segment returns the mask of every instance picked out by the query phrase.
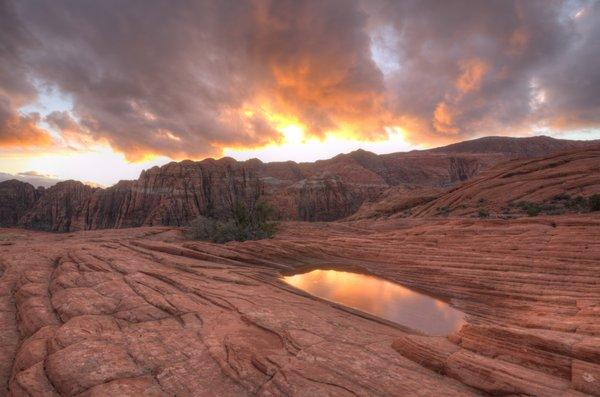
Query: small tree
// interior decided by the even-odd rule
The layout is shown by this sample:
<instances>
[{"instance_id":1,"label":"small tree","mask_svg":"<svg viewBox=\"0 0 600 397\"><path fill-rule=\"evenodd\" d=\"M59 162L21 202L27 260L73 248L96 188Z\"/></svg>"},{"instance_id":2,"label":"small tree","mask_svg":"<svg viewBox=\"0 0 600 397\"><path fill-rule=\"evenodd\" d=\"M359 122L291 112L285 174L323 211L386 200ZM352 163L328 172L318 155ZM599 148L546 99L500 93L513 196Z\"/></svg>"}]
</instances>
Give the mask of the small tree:
<instances>
[{"instance_id":1,"label":"small tree","mask_svg":"<svg viewBox=\"0 0 600 397\"><path fill-rule=\"evenodd\" d=\"M532 217L536 216L540 214L541 210L540 206L534 203L532 203L526 207L526 212L528 216Z\"/></svg>"},{"instance_id":2,"label":"small tree","mask_svg":"<svg viewBox=\"0 0 600 397\"><path fill-rule=\"evenodd\" d=\"M240 241L261 239L273 237L277 228L277 224L273 221L275 210L265 200L257 200L253 205L249 206L243 202L239 201L235 202L231 207L230 216L219 219L209 218L200 216L191 222L186 236L191 239L213 241L211 242L222 243L229 241Z\"/></svg>"}]
</instances>

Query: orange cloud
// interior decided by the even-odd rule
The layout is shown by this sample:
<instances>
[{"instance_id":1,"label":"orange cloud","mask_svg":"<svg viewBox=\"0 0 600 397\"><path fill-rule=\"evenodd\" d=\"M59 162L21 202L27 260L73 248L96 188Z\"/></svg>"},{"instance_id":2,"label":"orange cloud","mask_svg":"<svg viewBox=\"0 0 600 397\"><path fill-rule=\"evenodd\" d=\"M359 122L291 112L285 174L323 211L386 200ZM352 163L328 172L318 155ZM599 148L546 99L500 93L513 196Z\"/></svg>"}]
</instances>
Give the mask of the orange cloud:
<instances>
[{"instance_id":1,"label":"orange cloud","mask_svg":"<svg viewBox=\"0 0 600 397\"><path fill-rule=\"evenodd\" d=\"M448 92L444 101L438 103L435 108L433 115L433 126L435 131L447 134L458 134L461 130L458 125L457 119L461 112L459 107L465 98L465 94L478 91L489 69L489 65L484 61L478 58L460 60L458 64L460 72L455 82L454 86L458 92ZM475 105L479 102L476 98L473 104Z\"/></svg>"},{"instance_id":2,"label":"orange cloud","mask_svg":"<svg viewBox=\"0 0 600 397\"><path fill-rule=\"evenodd\" d=\"M454 125L455 111L451 107L444 102L440 102L436 107L434 114L433 123L436 130L440 132L454 134L460 130Z\"/></svg>"},{"instance_id":3,"label":"orange cloud","mask_svg":"<svg viewBox=\"0 0 600 397\"><path fill-rule=\"evenodd\" d=\"M589 83L598 81L596 47L600 7L588 7L567 24L559 18L561 5L532 2L477 2L466 8L445 4L433 7L426 2L386 2L374 7L367 2L338 0L322 2L287 0L271 1L255 0L236 3L191 2L181 7L166 8L159 3L113 7L104 2L76 2L68 5L51 1L19 4L19 15L0 27L11 51L0 55L1 92L10 97L11 114L28 102L43 85L55 86L74 103L70 114L58 112L44 121L62 136L55 139L72 150L103 143L136 162L157 154L179 159L221 155L223 148L253 148L303 139L336 137L368 141L388 139L388 129L400 128L408 141L420 144L443 143L482 134L496 134L545 123L555 127L599 126L597 86ZM37 120L13 118L8 128L0 111L0 146L50 145L51 137L36 125ZM543 106L530 106L533 76L547 95ZM148 21L160 21L161 30L147 30ZM32 32L31 42L13 32ZM95 34L79 35L82 24ZM126 24L127 29L110 28ZM18 54L30 54L21 61ZM44 84L34 88L33 80Z\"/></svg>"},{"instance_id":4,"label":"orange cloud","mask_svg":"<svg viewBox=\"0 0 600 397\"><path fill-rule=\"evenodd\" d=\"M459 67L461 72L455 84L456 88L463 93L479 90L484 77L489 69L489 65L481 59L474 58L472 59L464 60L459 63Z\"/></svg>"},{"instance_id":5,"label":"orange cloud","mask_svg":"<svg viewBox=\"0 0 600 397\"><path fill-rule=\"evenodd\" d=\"M38 117L30 116L25 117L15 114L11 114L0 120L0 148L13 148L18 147L22 148L31 147L46 147L52 145L52 137L45 131L37 126Z\"/></svg>"},{"instance_id":6,"label":"orange cloud","mask_svg":"<svg viewBox=\"0 0 600 397\"><path fill-rule=\"evenodd\" d=\"M251 38L251 56L256 63L264 67L267 77L248 100L250 111L264 110L277 119L293 119L293 124L302 126L306 135L322 138L329 134L340 136L379 139L387 137L383 129L391 124L391 114L386 108L384 98L386 90L382 74L370 57L370 38L363 29L367 21L366 16L357 8L357 4L349 3L344 8L332 1L318 6L297 2L281 3L256 2L254 13L257 29ZM332 20L328 15L337 15Z\"/></svg>"}]
</instances>

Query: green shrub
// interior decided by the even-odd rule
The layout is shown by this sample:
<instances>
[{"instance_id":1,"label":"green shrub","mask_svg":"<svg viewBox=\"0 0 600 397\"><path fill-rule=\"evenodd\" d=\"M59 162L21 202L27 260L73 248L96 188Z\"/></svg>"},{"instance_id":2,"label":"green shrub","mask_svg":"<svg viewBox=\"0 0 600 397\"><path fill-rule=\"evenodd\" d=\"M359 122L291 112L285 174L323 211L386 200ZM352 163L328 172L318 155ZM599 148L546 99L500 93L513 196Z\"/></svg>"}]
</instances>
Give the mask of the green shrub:
<instances>
[{"instance_id":1,"label":"green shrub","mask_svg":"<svg viewBox=\"0 0 600 397\"><path fill-rule=\"evenodd\" d=\"M216 219L199 216L191 222L185 234L187 238L194 240L211 240L216 233L217 221Z\"/></svg>"},{"instance_id":2,"label":"green shrub","mask_svg":"<svg viewBox=\"0 0 600 397\"><path fill-rule=\"evenodd\" d=\"M571 210L578 211L585 210L587 207L588 202L587 201L583 196L577 196L566 201L565 206Z\"/></svg>"},{"instance_id":3,"label":"green shrub","mask_svg":"<svg viewBox=\"0 0 600 397\"><path fill-rule=\"evenodd\" d=\"M549 206L548 205L544 211L547 215L561 215L565 213L567 213L566 212L565 208L561 207Z\"/></svg>"},{"instance_id":4,"label":"green shrub","mask_svg":"<svg viewBox=\"0 0 600 397\"><path fill-rule=\"evenodd\" d=\"M274 218L274 209L266 202L259 200L251 206L249 206L242 202L237 202L232 205L230 217L219 219L211 218L200 216L191 222L187 231L186 235L189 239L211 241L217 243L224 243L230 241L239 241L263 239L273 237L276 231L277 225L272 219Z\"/></svg>"},{"instance_id":5,"label":"green shrub","mask_svg":"<svg viewBox=\"0 0 600 397\"><path fill-rule=\"evenodd\" d=\"M570 198L572 197L568 194L564 193L560 193L553 196L553 201L564 201L572 199Z\"/></svg>"},{"instance_id":6,"label":"green shrub","mask_svg":"<svg viewBox=\"0 0 600 397\"><path fill-rule=\"evenodd\" d=\"M527 215L531 217L536 216L540 214L541 210L539 207L539 206L532 205L527 207L526 210Z\"/></svg>"},{"instance_id":7,"label":"green shrub","mask_svg":"<svg viewBox=\"0 0 600 397\"><path fill-rule=\"evenodd\" d=\"M527 214L527 215L532 217L540 214L542 210L542 208L539 204L531 202L526 201L522 201L517 204L522 210L524 210Z\"/></svg>"},{"instance_id":8,"label":"green shrub","mask_svg":"<svg viewBox=\"0 0 600 397\"><path fill-rule=\"evenodd\" d=\"M478 217L481 218L487 218L489 217L489 213L488 211L484 209L480 209L478 212Z\"/></svg>"},{"instance_id":9,"label":"green shrub","mask_svg":"<svg viewBox=\"0 0 600 397\"><path fill-rule=\"evenodd\" d=\"M598 211L600 211L600 194L595 194L591 196L590 196L588 200L589 210L593 212Z\"/></svg>"}]
</instances>

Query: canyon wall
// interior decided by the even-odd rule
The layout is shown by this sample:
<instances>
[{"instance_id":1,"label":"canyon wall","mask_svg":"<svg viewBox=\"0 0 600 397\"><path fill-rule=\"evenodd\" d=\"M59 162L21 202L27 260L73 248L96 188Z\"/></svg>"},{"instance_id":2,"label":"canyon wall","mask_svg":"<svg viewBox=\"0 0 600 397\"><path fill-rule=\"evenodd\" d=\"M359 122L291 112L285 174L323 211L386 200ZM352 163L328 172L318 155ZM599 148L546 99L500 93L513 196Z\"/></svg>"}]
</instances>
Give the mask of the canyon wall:
<instances>
[{"instance_id":1,"label":"canyon wall","mask_svg":"<svg viewBox=\"0 0 600 397\"><path fill-rule=\"evenodd\" d=\"M35 204L42 194L43 188L37 189L27 183L14 180L10 180L0 183L0 227L9 227L17 225L19 219L29 211Z\"/></svg>"},{"instance_id":2,"label":"canyon wall","mask_svg":"<svg viewBox=\"0 0 600 397\"><path fill-rule=\"evenodd\" d=\"M497 163L516 157L527 157L529 153L538 154L545 150L552 152L561 148L588 145L584 142L554 140L550 138L538 137L534 138L494 138L490 144L489 137L467 142L463 153L457 145L450 145L447 153L440 149L380 155L361 150L312 163L278 162L264 163L256 159L240 162L230 158L175 162L143 171L136 181L122 181L106 189L94 188L75 181L60 182L42 192L31 185L13 180L0 183L0 221L5 226L20 226L33 229L63 232L81 230L160 225L185 225L199 215L218 217L227 216L234 202L252 203L260 197L274 205L279 218L285 220L330 221L343 218L356 212L363 204L376 201L393 188L408 190L416 188L438 189L447 188L470 178ZM482 152L478 153L473 149L480 140Z\"/></svg>"}]
</instances>

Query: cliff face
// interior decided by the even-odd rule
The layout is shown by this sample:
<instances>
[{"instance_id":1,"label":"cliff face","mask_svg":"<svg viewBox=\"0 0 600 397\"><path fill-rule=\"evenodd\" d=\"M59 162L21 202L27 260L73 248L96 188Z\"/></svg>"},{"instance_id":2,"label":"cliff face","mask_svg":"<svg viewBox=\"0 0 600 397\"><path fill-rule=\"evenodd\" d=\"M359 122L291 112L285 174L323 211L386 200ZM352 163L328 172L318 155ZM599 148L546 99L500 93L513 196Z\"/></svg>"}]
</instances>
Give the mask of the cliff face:
<instances>
[{"instance_id":1,"label":"cliff face","mask_svg":"<svg viewBox=\"0 0 600 397\"><path fill-rule=\"evenodd\" d=\"M18 224L28 228L55 231L65 231L159 225L185 225L199 215L220 217L226 216L236 201L250 202L261 197L272 203L281 218L287 220L330 221L346 217L356 212L363 204L374 201L386 195L390 188L420 188L437 189L446 188L468 179L493 165L518 155L528 157L528 152L537 154L545 149L551 152L563 146L570 149L573 141L552 140L541 145L536 138L512 141L516 138L485 138L447 147L446 153L439 149L424 151L379 155L361 150L312 163L277 162L265 163L255 159L242 162L231 159L174 162L142 172L138 180L121 182L107 189L95 189L74 181L62 182L48 189L40 196L31 185L24 184L18 189L6 187L6 195L28 198L3 200L1 217L6 227ZM478 140L483 153L475 153ZM523 145L528 145L528 150L519 149Z\"/></svg>"},{"instance_id":2,"label":"cliff face","mask_svg":"<svg viewBox=\"0 0 600 397\"><path fill-rule=\"evenodd\" d=\"M355 184L348 184L343 182L338 175L325 175L315 176L301 181L295 184L286 190L287 194L292 197L296 208L296 219L308 221L329 221L342 218L356 211L360 205L366 198L373 197L380 193L381 189L379 186L362 186Z\"/></svg>"},{"instance_id":3,"label":"cliff face","mask_svg":"<svg viewBox=\"0 0 600 397\"><path fill-rule=\"evenodd\" d=\"M88 229L89 220L87 216L90 199L97 189L91 187L77 181L64 181L46 189L30 210L19 220L19 225L32 229L48 231L56 231L61 232L83 230Z\"/></svg>"},{"instance_id":4,"label":"cliff face","mask_svg":"<svg viewBox=\"0 0 600 397\"><path fill-rule=\"evenodd\" d=\"M260 180L258 167L263 163L251 162L240 163L230 159L209 160L198 163L188 161L168 164L162 167L155 167L142 173L139 179L133 183L124 200L115 222L115 227L128 227L146 225L183 225L199 215L219 217L225 215L236 201L250 202L262 195L263 185Z\"/></svg>"},{"instance_id":5,"label":"cliff face","mask_svg":"<svg viewBox=\"0 0 600 397\"><path fill-rule=\"evenodd\" d=\"M18 181L13 179L8 181L0 182L0 227L9 227L17 225L19 220L26 212L30 210L41 195L43 189L36 190L33 186L27 183Z\"/></svg>"},{"instance_id":6,"label":"cliff face","mask_svg":"<svg viewBox=\"0 0 600 397\"><path fill-rule=\"evenodd\" d=\"M86 210L85 218L86 220L85 229L104 229L117 227L117 221L121 212L124 208L129 199L134 181L121 181L111 187L106 189L97 189L90 198Z\"/></svg>"}]
</instances>

